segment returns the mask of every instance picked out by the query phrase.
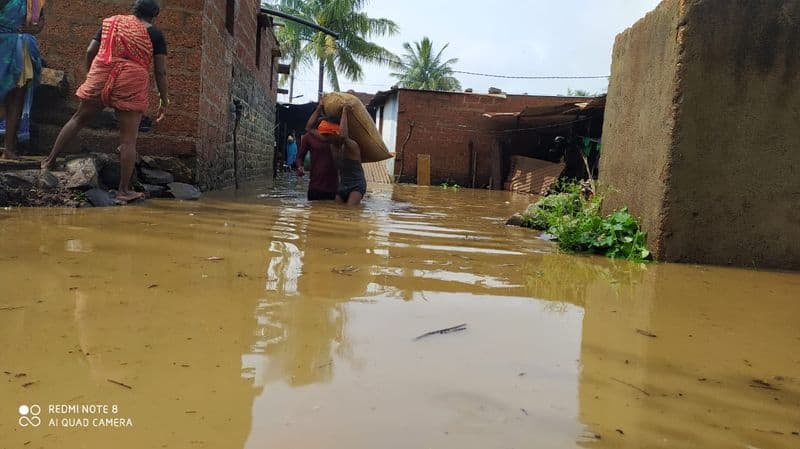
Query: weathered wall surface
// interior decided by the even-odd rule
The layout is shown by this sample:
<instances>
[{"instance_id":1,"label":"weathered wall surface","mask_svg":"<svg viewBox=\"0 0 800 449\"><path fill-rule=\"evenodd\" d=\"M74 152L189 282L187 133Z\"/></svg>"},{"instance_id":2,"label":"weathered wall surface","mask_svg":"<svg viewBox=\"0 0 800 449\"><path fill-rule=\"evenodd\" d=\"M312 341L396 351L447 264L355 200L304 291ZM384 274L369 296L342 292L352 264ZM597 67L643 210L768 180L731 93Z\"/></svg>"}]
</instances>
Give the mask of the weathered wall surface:
<instances>
[{"instance_id":1,"label":"weathered wall surface","mask_svg":"<svg viewBox=\"0 0 800 449\"><path fill-rule=\"evenodd\" d=\"M45 28L38 39L47 67L65 71L69 81L69 96L57 103L51 98L43 98L36 102L32 116L35 123L33 139L34 151L43 154L49 152L61 127L70 117L78 105L74 93L85 78L85 50L101 26L103 18L119 14L130 14L132 0L60 0L47 3ZM199 0L166 0L161 2L162 11L155 24L164 32L167 41L171 106L168 119L163 125L140 134L138 149L141 154L169 156L193 156L195 152L200 77L199 68L201 41L200 22L203 1ZM106 114L93 124L92 129L85 130L69 151L88 151L111 152L118 146L116 125L111 114ZM158 102L158 95L154 80L151 75L150 111L146 115L145 122L154 117Z\"/></svg>"},{"instance_id":2,"label":"weathered wall surface","mask_svg":"<svg viewBox=\"0 0 800 449\"><path fill-rule=\"evenodd\" d=\"M482 114L489 112L519 112L528 106L562 105L571 99L563 97L509 95L505 97L475 94L408 90L402 89L398 91L399 99L399 109L397 117L395 177L402 182L413 181L416 176L417 154L431 154L431 182L436 184L449 180L464 186L471 186L471 147L477 152L477 166L476 187L488 185L491 174L491 148L494 137L489 131L489 124ZM415 123L410 139L404 147L410 131L410 121Z\"/></svg>"},{"instance_id":3,"label":"weathered wall surface","mask_svg":"<svg viewBox=\"0 0 800 449\"><path fill-rule=\"evenodd\" d=\"M653 12L618 39L615 49L604 139L601 184L619 189L606 203L610 207L629 205L633 213L642 217L659 260L800 269L800 152L796 151L800 135L800 63L800 0L731 1L727 0L666 0Z\"/></svg>"},{"instance_id":4,"label":"weathered wall surface","mask_svg":"<svg viewBox=\"0 0 800 449\"><path fill-rule=\"evenodd\" d=\"M259 2L255 0L236 0L235 5L235 17L232 35L226 27L226 12L227 0L207 0L203 14L203 46L201 66L201 95L199 119L198 168L201 188L212 189L233 185L237 176L240 182L256 178L271 179L274 153L274 126L276 101L275 86L277 82L273 50L277 50L277 43L270 26L259 30L258 16ZM233 136L236 123L237 109L240 117L235 149ZM260 51L255 50L258 42L261 47Z\"/></svg>"},{"instance_id":5,"label":"weathered wall surface","mask_svg":"<svg viewBox=\"0 0 800 449\"><path fill-rule=\"evenodd\" d=\"M161 0L162 11L155 23L164 33L167 41L171 106L165 123L139 133L138 150L142 155L181 156L197 168L198 183L205 189L214 189L233 185L237 176L234 167L239 167L238 180L271 179L274 150L274 132L277 75L274 55L278 48L270 20L264 17L259 24L259 2L255 0L235 0L232 33L226 28L227 0ZM86 48L106 16L130 13L131 0L61 0L47 4L47 27L40 37L40 44L48 67L66 71L69 85L67 98L41 97L34 108L33 119L35 123L33 137L36 153L48 153L59 131L75 110L78 102L73 93L85 78L84 58ZM118 136L113 114L106 112L86 130L68 151L73 152L88 151L111 152L118 146ZM142 123L152 123L158 103L158 95L154 80L151 75L150 110ZM240 104L240 123L234 152L233 135L236 113L235 103Z\"/></svg>"},{"instance_id":6,"label":"weathered wall surface","mask_svg":"<svg viewBox=\"0 0 800 449\"><path fill-rule=\"evenodd\" d=\"M650 232L650 243L654 252L659 253L661 246L659 239L663 218L663 200L665 193L675 117L676 75L679 56L678 34L679 16L679 1L666 1L632 27L618 36L614 46L612 70L606 106L603 136L603 153L600 159L599 182L603 189L613 189L618 193L608 196L605 204L608 209L627 206L641 219L643 227Z\"/></svg>"}]
</instances>

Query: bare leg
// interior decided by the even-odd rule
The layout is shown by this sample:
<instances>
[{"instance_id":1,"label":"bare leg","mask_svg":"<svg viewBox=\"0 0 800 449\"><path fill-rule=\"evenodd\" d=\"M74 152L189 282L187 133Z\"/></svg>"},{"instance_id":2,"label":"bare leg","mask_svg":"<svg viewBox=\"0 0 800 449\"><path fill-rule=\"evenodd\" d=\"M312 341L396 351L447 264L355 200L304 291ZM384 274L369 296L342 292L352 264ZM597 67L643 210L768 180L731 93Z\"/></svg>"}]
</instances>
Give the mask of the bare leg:
<instances>
[{"instance_id":1,"label":"bare leg","mask_svg":"<svg viewBox=\"0 0 800 449\"><path fill-rule=\"evenodd\" d=\"M24 105L26 88L15 88L8 92L5 98L5 104L6 130L3 155L3 159L20 159L16 152L17 137L23 109Z\"/></svg>"},{"instance_id":2,"label":"bare leg","mask_svg":"<svg viewBox=\"0 0 800 449\"><path fill-rule=\"evenodd\" d=\"M350 206L355 206L360 204L363 198L363 196L360 192L356 191L350 193L347 200L347 205Z\"/></svg>"},{"instance_id":3,"label":"bare leg","mask_svg":"<svg viewBox=\"0 0 800 449\"><path fill-rule=\"evenodd\" d=\"M50 155L41 162L41 168L44 170L50 169L55 162L57 157L70 142L77 136L81 129L88 125L94 116L104 108L100 102L93 102L81 101L77 110L71 118L60 131Z\"/></svg>"},{"instance_id":4,"label":"bare leg","mask_svg":"<svg viewBox=\"0 0 800 449\"><path fill-rule=\"evenodd\" d=\"M117 116L119 120L120 136L120 155L121 173L119 188L116 198L123 201L130 201L140 199L144 197L143 193L131 191L129 185L133 172L136 160L136 144L142 113L130 111L117 111Z\"/></svg>"}]
</instances>

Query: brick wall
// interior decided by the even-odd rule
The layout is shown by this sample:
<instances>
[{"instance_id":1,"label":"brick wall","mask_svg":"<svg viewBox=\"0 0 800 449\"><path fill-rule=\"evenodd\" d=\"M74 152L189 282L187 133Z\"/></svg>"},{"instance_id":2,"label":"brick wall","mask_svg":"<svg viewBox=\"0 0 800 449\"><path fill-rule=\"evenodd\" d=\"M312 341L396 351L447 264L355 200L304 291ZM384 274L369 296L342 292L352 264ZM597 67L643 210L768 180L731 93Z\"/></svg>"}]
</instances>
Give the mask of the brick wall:
<instances>
[{"instance_id":1,"label":"brick wall","mask_svg":"<svg viewBox=\"0 0 800 449\"><path fill-rule=\"evenodd\" d=\"M180 156L194 156L196 139L198 134L197 119L199 104L201 34L202 0L163 0L161 13L155 23L164 33L167 41L171 106L167 121L156 129L140 134L138 149L141 154ZM46 26L39 38L40 47L47 67L65 71L69 82L69 95L62 104L54 105L52 99L36 104L32 117L36 125L34 131L34 152L48 153L59 130L75 110L78 102L73 93L85 78L84 60L86 48L101 26L103 18L119 14L130 14L132 0L59 0L48 2L46 12ZM79 141L69 150L110 152L117 148L118 140L113 117L107 113L81 134ZM159 100L154 80L151 75L150 109L146 115L145 122L154 116Z\"/></svg>"},{"instance_id":2,"label":"brick wall","mask_svg":"<svg viewBox=\"0 0 800 449\"><path fill-rule=\"evenodd\" d=\"M233 166L239 166L238 179L244 181L260 178L271 179L274 150L274 131L277 75L274 54L278 47L269 19L259 20L260 1L256 0L234 0L233 36L226 29L226 0L161 0L162 11L155 23L164 33L167 41L171 106L167 121L151 130L140 133L138 148L141 154L185 157L196 164L198 183L207 190L233 185L237 177ZM60 128L69 118L78 104L74 92L85 78L84 59L87 46L101 25L103 18L118 14L129 14L132 0L61 0L47 3L47 27L40 37L40 45L48 67L66 71L71 95L56 104L53 98L43 96L34 109L36 151L48 153ZM117 147L118 136L113 115L107 112L81 134L79 141L69 150L111 152ZM158 102L157 88L151 75L150 109L143 122L147 123L153 118ZM235 101L241 106L241 115L234 153L233 134L236 114ZM260 33L260 53L255 47ZM234 165L235 152L239 157Z\"/></svg>"},{"instance_id":3,"label":"brick wall","mask_svg":"<svg viewBox=\"0 0 800 449\"><path fill-rule=\"evenodd\" d=\"M259 4L257 0L235 0L235 17L232 36L226 27L226 12L227 0L206 0L203 16L203 43L199 113L198 166L200 185L207 190L234 184L237 174L234 169L238 166L238 180L243 181L259 178L271 180L274 151L274 131L277 76L272 51L278 47L270 26L262 28L260 59L258 63L256 45L259 26L258 20ZM237 104L240 117L235 149L233 139L236 126Z\"/></svg>"},{"instance_id":4,"label":"brick wall","mask_svg":"<svg viewBox=\"0 0 800 449\"><path fill-rule=\"evenodd\" d=\"M476 187L488 185L491 175L490 153L494 137L489 131L489 123L482 115L488 112L519 112L527 106L561 105L571 99L563 97L509 95L505 97L474 94L408 90L402 89L398 91L399 105L396 149L398 159L395 164L395 174L401 182L413 181L416 177L417 154L431 154L431 182L436 184L449 180L465 186L471 185L471 147L477 152L477 166ZM403 144L409 135L410 121L414 122L413 132L403 150Z\"/></svg>"}]
</instances>

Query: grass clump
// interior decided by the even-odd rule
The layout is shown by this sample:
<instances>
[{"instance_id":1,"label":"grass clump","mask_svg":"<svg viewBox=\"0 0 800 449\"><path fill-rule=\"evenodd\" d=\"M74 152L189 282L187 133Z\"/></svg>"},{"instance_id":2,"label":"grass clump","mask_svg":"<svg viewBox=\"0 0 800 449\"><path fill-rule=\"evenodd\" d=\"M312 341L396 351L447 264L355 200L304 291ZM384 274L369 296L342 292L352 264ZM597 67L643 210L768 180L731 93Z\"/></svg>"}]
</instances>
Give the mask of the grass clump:
<instances>
[{"instance_id":1,"label":"grass clump","mask_svg":"<svg viewBox=\"0 0 800 449\"><path fill-rule=\"evenodd\" d=\"M570 252L588 252L602 254L611 258L619 258L635 261L642 261L651 259L651 254L646 245L646 234L641 229L637 221L626 208L620 209L605 217L600 212L603 197L597 194L588 199L583 197L580 185L564 183L557 186L558 192L543 198L527 210L523 215L523 226L548 232L556 237L560 248Z\"/></svg>"},{"instance_id":2,"label":"grass clump","mask_svg":"<svg viewBox=\"0 0 800 449\"><path fill-rule=\"evenodd\" d=\"M444 182L440 186L445 190L451 189L457 191L462 187L456 183L449 180Z\"/></svg>"}]
</instances>

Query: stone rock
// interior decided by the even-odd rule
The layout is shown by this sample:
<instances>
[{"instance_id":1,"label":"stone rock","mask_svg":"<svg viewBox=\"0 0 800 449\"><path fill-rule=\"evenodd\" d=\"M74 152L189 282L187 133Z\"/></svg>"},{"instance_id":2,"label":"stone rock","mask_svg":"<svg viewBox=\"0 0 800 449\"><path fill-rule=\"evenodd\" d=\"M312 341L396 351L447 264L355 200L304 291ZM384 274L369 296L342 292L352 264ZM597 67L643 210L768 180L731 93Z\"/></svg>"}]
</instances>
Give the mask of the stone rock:
<instances>
[{"instance_id":1,"label":"stone rock","mask_svg":"<svg viewBox=\"0 0 800 449\"><path fill-rule=\"evenodd\" d=\"M108 164L101 168L100 173L100 180L105 187L110 188L117 188L119 184L121 176L120 172L120 168L119 164Z\"/></svg>"},{"instance_id":2,"label":"stone rock","mask_svg":"<svg viewBox=\"0 0 800 449\"><path fill-rule=\"evenodd\" d=\"M18 189L29 189L38 185L38 174L34 174L32 170L23 170L17 171L0 173L0 180L7 188Z\"/></svg>"},{"instance_id":3,"label":"stone rock","mask_svg":"<svg viewBox=\"0 0 800 449\"><path fill-rule=\"evenodd\" d=\"M93 157L82 157L69 160L66 164L67 180L64 186L69 189L82 189L86 190L99 187L98 171Z\"/></svg>"},{"instance_id":4,"label":"stone rock","mask_svg":"<svg viewBox=\"0 0 800 449\"><path fill-rule=\"evenodd\" d=\"M59 179L49 171L45 172L38 170L17 170L0 174L2 180L8 187L27 189L37 187L45 189L55 189L59 184Z\"/></svg>"},{"instance_id":5,"label":"stone rock","mask_svg":"<svg viewBox=\"0 0 800 449\"><path fill-rule=\"evenodd\" d=\"M42 188L49 189L55 189L59 184L59 179L49 171L40 172L38 179L38 186Z\"/></svg>"},{"instance_id":6,"label":"stone rock","mask_svg":"<svg viewBox=\"0 0 800 449\"><path fill-rule=\"evenodd\" d=\"M199 188L195 186L184 183L174 182L168 184L169 192L174 198L182 200L198 200L202 194Z\"/></svg>"},{"instance_id":7,"label":"stone rock","mask_svg":"<svg viewBox=\"0 0 800 449\"><path fill-rule=\"evenodd\" d=\"M558 240L556 236L548 233L547 232L543 232L537 237L539 240L550 241L556 241Z\"/></svg>"},{"instance_id":8,"label":"stone rock","mask_svg":"<svg viewBox=\"0 0 800 449\"><path fill-rule=\"evenodd\" d=\"M124 203L112 197L110 193L104 190L98 188L94 188L85 192L86 197L91 204L95 207L105 207L116 206Z\"/></svg>"},{"instance_id":9,"label":"stone rock","mask_svg":"<svg viewBox=\"0 0 800 449\"><path fill-rule=\"evenodd\" d=\"M507 226L523 226L523 219L524 221L522 214L516 213L518 214L514 214L511 218L510 217L506 223Z\"/></svg>"},{"instance_id":10,"label":"stone rock","mask_svg":"<svg viewBox=\"0 0 800 449\"><path fill-rule=\"evenodd\" d=\"M140 171L142 181L147 184L162 185L166 185L174 182L175 180L174 176L168 172L159 169L155 169L147 167L142 167Z\"/></svg>"},{"instance_id":11,"label":"stone rock","mask_svg":"<svg viewBox=\"0 0 800 449\"><path fill-rule=\"evenodd\" d=\"M100 169L104 168L107 166L117 164L115 165L119 165L119 156L115 154L105 153L91 152L90 156L95 159L96 166Z\"/></svg>"},{"instance_id":12,"label":"stone rock","mask_svg":"<svg viewBox=\"0 0 800 449\"><path fill-rule=\"evenodd\" d=\"M179 158L174 157L142 156L142 164L149 168L162 170L171 173L174 177L176 182L191 184L195 182L194 175L194 171L188 163Z\"/></svg>"},{"instance_id":13,"label":"stone rock","mask_svg":"<svg viewBox=\"0 0 800 449\"><path fill-rule=\"evenodd\" d=\"M536 204L534 203L535 204L530 204L528 208L526 210L523 215L531 215L535 212L536 208Z\"/></svg>"},{"instance_id":14,"label":"stone rock","mask_svg":"<svg viewBox=\"0 0 800 449\"><path fill-rule=\"evenodd\" d=\"M141 184L142 190L146 193L147 197L152 198L160 198L167 197L167 188L164 186L149 184Z\"/></svg>"},{"instance_id":15,"label":"stone rock","mask_svg":"<svg viewBox=\"0 0 800 449\"><path fill-rule=\"evenodd\" d=\"M105 160L100 171L100 179L103 185L110 189L115 189L119 186L121 175L121 169L118 158L112 155L107 155L112 157ZM135 167L130 181L135 185L138 180L138 172Z\"/></svg>"},{"instance_id":16,"label":"stone rock","mask_svg":"<svg viewBox=\"0 0 800 449\"><path fill-rule=\"evenodd\" d=\"M66 96L68 93L69 85L67 76L64 71L47 68L42 68L39 89L43 86L48 86L57 89L62 95Z\"/></svg>"}]
</instances>

